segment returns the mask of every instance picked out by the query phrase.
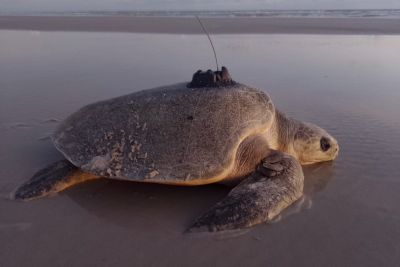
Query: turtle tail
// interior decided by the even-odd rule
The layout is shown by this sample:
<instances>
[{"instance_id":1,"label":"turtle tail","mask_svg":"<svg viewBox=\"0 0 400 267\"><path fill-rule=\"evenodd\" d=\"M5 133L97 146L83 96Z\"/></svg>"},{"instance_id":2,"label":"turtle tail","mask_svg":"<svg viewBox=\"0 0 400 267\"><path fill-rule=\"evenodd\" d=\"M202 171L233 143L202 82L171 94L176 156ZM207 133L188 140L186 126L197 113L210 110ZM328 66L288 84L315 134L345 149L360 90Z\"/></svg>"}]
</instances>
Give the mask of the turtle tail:
<instances>
[{"instance_id":1,"label":"turtle tail","mask_svg":"<svg viewBox=\"0 0 400 267\"><path fill-rule=\"evenodd\" d=\"M32 178L23 184L14 191L11 198L18 200L29 200L44 197L61 191L73 185L89 180L98 178L100 177L83 172L67 160L61 160L50 165L34 174Z\"/></svg>"}]
</instances>

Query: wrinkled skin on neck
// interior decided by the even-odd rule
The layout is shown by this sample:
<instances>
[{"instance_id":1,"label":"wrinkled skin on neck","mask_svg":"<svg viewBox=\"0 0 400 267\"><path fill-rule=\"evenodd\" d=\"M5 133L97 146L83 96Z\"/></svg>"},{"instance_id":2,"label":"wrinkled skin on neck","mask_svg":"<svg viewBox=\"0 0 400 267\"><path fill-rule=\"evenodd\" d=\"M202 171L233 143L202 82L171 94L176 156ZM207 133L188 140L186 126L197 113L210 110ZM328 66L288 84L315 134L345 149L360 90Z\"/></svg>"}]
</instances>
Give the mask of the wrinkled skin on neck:
<instances>
[{"instance_id":1,"label":"wrinkled skin on neck","mask_svg":"<svg viewBox=\"0 0 400 267\"><path fill-rule=\"evenodd\" d=\"M273 137L270 145L272 149L275 149L289 154L295 157L303 165L326 161L330 161L336 158L338 154L339 148L337 141L325 130L313 124L299 121L288 117L276 109L275 120L272 129Z\"/></svg>"}]
</instances>

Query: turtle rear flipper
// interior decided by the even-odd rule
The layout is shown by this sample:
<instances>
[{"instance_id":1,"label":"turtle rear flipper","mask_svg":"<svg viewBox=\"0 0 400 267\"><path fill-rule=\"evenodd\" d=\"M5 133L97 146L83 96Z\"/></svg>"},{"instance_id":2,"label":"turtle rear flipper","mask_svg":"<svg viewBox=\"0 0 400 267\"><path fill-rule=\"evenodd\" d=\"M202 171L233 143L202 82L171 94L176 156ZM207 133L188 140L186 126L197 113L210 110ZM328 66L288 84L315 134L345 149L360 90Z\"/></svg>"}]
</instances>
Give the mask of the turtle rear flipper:
<instances>
[{"instance_id":1,"label":"turtle rear flipper","mask_svg":"<svg viewBox=\"0 0 400 267\"><path fill-rule=\"evenodd\" d=\"M303 193L303 188L304 178L301 166L296 159L287 154L279 152L273 152L258 166L257 170L250 175L241 183L233 189L224 199L219 202L203 215L189 228L188 232L211 231L233 230L250 227L260 223L270 221L283 210L301 197Z\"/></svg>"},{"instance_id":2,"label":"turtle rear flipper","mask_svg":"<svg viewBox=\"0 0 400 267\"><path fill-rule=\"evenodd\" d=\"M89 180L99 178L96 176L91 174L85 173L80 170L67 160L62 160L52 164L45 168L39 171L29 180L20 186L13 194L13 198L19 200L29 200L42 197L49 195L53 193L59 192L70 186Z\"/></svg>"}]
</instances>

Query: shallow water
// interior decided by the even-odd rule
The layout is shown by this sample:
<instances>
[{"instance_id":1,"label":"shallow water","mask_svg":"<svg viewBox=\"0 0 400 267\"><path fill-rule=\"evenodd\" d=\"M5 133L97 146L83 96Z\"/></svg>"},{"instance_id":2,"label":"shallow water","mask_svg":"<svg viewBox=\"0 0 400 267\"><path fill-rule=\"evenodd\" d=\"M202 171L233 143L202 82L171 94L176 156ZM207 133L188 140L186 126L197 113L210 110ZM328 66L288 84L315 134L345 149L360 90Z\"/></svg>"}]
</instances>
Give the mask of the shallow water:
<instances>
[{"instance_id":1,"label":"shallow water","mask_svg":"<svg viewBox=\"0 0 400 267\"><path fill-rule=\"evenodd\" d=\"M400 172L398 166L400 162L400 74L400 36L276 35L213 35L220 63L228 66L235 80L262 88L269 92L278 108L299 119L313 122L325 128L337 138L341 146L340 155L336 161L305 168L306 183L304 200L291 208L275 223L258 226L248 230L221 234L184 235L183 231L200 213L228 193L228 188L215 185L194 188L139 184L116 181L95 181L77 186L50 198L24 203L7 200L8 194L40 168L62 157L53 147L49 139L51 132L63 118L85 104L147 88L188 80L196 69L214 68L212 54L206 36L148 34L0 31L0 244L0 266L44 265L67 266L76 265L93 266L128 265L155 266L160 265L225 266L240 265L253 266L266 264L284 266L396 266L400 259Z\"/></svg>"}]
</instances>

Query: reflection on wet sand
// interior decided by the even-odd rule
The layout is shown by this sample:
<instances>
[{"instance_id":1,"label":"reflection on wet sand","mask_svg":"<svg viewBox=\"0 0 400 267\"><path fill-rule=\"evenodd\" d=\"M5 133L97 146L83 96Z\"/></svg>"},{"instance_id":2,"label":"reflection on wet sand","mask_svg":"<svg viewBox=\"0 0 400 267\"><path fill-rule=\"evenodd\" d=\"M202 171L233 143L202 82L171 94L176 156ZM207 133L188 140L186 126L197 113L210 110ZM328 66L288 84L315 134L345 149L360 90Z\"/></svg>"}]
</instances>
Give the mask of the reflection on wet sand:
<instances>
[{"instance_id":1,"label":"reflection on wet sand","mask_svg":"<svg viewBox=\"0 0 400 267\"><path fill-rule=\"evenodd\" d=\"M92 215L111 223L131 229L140 231L141 227L137 227L138 224L144 227L171 227L182 233L184 232L186 227L198 216L212 205L222 198L229 192L229 188L221 185L215 185L196 187L185 187L151 184L146 184L127 181L107 180L102 180L89 182L70 188L63 193ZM173 222L169 218L174 218Z\"/></svg>"},{"instance_id":2,"label":"reflection on wet sand","mask_svg":"<svg viewBox=\"0 0 400 267\"><path fill-rule=\"evenodd\" d=\"M304 194L312 198L316 194L325 190L328 185L333 177L333 168L335 167L333 162L322 162L324 163L315 164L311 165L303 166L303 169L305 177Z\"/></svg>"},{"instance_id":3,"label":"reflection on wet sand","mask_svg":"<svg viewBox=\"0 0 400 267\"><path fill-rule=\"evenodd\" d=\"M127 181L122 181L103 179L82 184L68 189L61 194L64 194L92 215L111 223L131 229L131 230L138 229L137 225L141 223L156 226L160 221L167 222L168 218L175 217L174 222L175 226L170 226L183 233L188 226L201 214L228 194L231 188L223 185L212 185L197 187L185 187L151 184L146 184ZM324 190L332 177L331 163L322 163L305 167L305 176L304 197L285 212L283 217L299 212L304 208L309 209L311 204L313 196L318 193ZM231 231L234 232L243 232L241 231ZM164 227L160 225L155 227Z\"/></svg>"}]
</instances>

